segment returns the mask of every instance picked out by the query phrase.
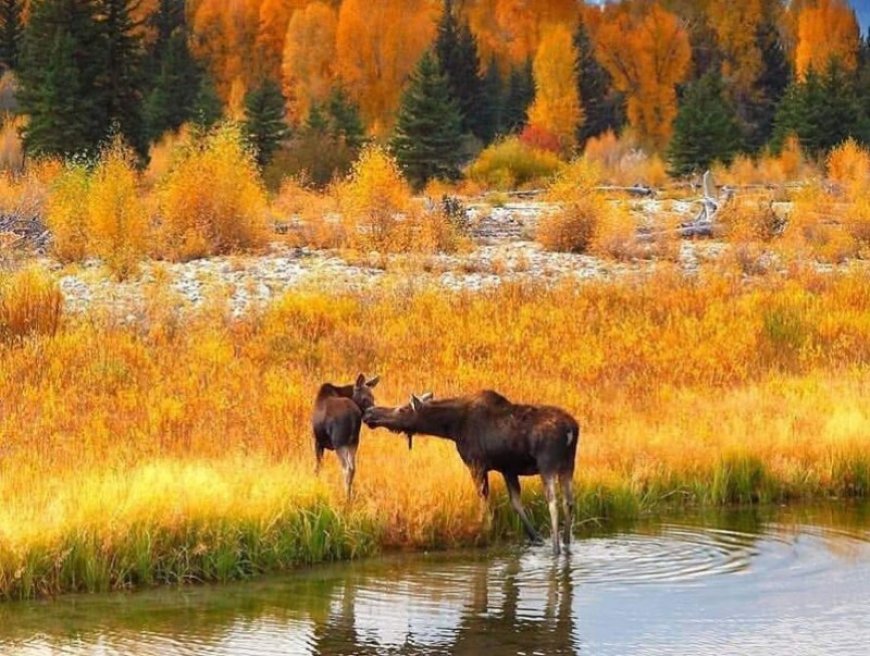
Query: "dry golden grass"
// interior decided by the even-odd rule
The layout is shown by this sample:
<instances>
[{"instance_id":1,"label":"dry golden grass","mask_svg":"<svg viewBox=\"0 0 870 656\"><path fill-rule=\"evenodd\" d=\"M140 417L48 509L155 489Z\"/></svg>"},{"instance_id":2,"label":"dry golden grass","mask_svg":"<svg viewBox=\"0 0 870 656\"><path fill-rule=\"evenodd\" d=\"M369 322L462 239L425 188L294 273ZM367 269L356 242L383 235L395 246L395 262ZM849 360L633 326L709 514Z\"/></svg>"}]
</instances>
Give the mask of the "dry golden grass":
<instances>
[{"instance_id":1,"label":"dry golden grass","mask_svg":"<svg viewBox=\"0 0 870 656\"><path fill-rule=\"evenodd\" d=\"M0 344L14 342L35 334L46 335L54 335L59 328L62 314L63 299L56 281L43 270L31 266L12 274L0 274Z\"/></svg>"},{"instance_id":2,"label":"dry golden grass","mask_svg":"<svg viewBox=\"0 0 870 656\"><path fill-rule=\"evenodd\" d=\"M577 471L579 511L583 517L631 514L677 500L708 503L865 494L869 492L870 292L865 275L771 277L752 287L726 276L694 282L663 272L651 279L545 288L508 286L480 295L384 288L361 296L298 291L258 314L233 321L214 308L174 326L171 313L152 312L145 327L107 324L88 318L68 321L54 337L37 335L0 347L0 595L23 596L67 590L105 589L153 582L235 578L300 563L367 553L378 546L426 547L468 543L514 533L515 522L496 482L497 521L491 535L482 532L473 488L452 444L422 438L409 454L404 441L384 432L363 432L355 504L344 509L336 463L330 458L320 480L314 478L309 415L314 392L323 380L344 381L361 369L381 373L380 402L403 403L410 392L431 389L440 397L492 387L519 401L557 403L577 416L584 430ZM538 494L529 503L540 521L545 510Z\"/></svg>"}]
</instances>

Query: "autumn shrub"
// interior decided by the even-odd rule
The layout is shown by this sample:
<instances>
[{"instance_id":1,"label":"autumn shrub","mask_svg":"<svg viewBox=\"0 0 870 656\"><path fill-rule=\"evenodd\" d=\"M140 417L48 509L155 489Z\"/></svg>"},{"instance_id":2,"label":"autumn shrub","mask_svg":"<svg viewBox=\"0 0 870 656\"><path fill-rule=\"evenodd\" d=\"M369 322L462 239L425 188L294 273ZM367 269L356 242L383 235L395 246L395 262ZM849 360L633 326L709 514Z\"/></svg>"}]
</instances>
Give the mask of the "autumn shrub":
<instances>
[{"instance_id":1,"label":"autumn shrub","mask_svg":"<svg viewBox=\"0 0 870 656\"><path fill-rule=\"evenodd\" d=\"M14 341L34 334L45 335L54 335L59 328L63 310L63 297L56 280L43 270L35 267L29 267L11 274L0 275L0 343Z\"/></svg>"},{"instance_id":2,"label":"autumn shrub","mask_svg":"<svg viewBox=\"0 0 870 656\"><path fill-rule=\"evenodd\" d=\"M259 247L268 241L267 216L267 200L252 154L245 148L239 128L231 124L223 124L197 142L184 147L176 163L159 187L160 253L172 259L186 260Z\"/></svg>"},{"instance_id":3,"label":"autumn shrub","mask_svg":"<svg viewBox=\"0 0 870 656\"><path fill-rule=\"evenodd\" d=\"M270 211L277 225L286 224L288 240L297 244L319 248L338 248L346 243L346 233L338 209L338 201L335 188L328 188L322 191L311 188L305 178L291 177L284 180L278 193L271 202Z\"/></svg>"},{"instance_id":4,"label":"autumn shrub","mask_svg":"<svg viewBox=\"0 0 870 656\"><path fill-rule=\"evenodd\" d=\"M818 184L813 184L801 190L794 199L793 207L784 230L782 244L788 253L808 256L822 261L838 263L856 255L859 249L855 236L843 226L844 211L849 208Z\"/></svg>"},{"instance_id":5,"label":"autumn shrub","mask_svg":"<svg viewBox=\"0 0 870 656\"><path fill-rule=\"evenodd\" d=\"M827 166L828 178L835 183L852 199L870 192L870 151L858 144L855 140L850 138L832 151L827 160Z\"/></svg>"},{"instance_id":6,"label":"autumn shrub","mask_svg":"<svg viewBox=\"0 0 870 656\"><path fill-rule=\"evenodd\" d=\"M550 152L559 155L562 149L558 136L539 125L530 124L523 129L519 137L521 143L525 146L530 149Z\"/></svg>"},{"instance_id":7,"label":"autumn shrub","mask_svg":"<svg viewBox=\"0 0 870 656\"><path fill-rule=\"evenodd\" d=\"M408 231L400 229L401 223L408 221L408 214L411 209L411 190L401 173L396 160L381 147L371 146L363 150L348 179L340 185L338 193L340 210L349 245L354 248L387 252L408 250Z\"/></svg>"},{"instance_id":8,"label":"autumn shrub","mask_svg":"<svg viewBox=\"0 0 870 656\"><path fill-rule=\"evenodd\" d=\"M584 150L584 156L599 167L601 174L601 181L608 184L626 186L640 184L656 187L664 186L669 180L666 163L656 154L650 154L640 147L629 131L618 137L611 129L602 134L588 140Z\"/></svg>"},{"instance_id":9,"label":"autumn shrub","mask_svg":"<svg viewBox=\"0 0 870 656\"><path fill-rule=\"evenodd\" d=\"M784 221L773 208L772 202L766 199L744 199L737 197L728 202L721 208L717 218L718 227L724 237L729 241L735 243L743 243L757 241L768 242L780 235L784 226Z\"/></svg>"},{"instance_id":10,"label":"autumn shrub","mask_svg":"<svg viewBox=\"0 0 870 656\"><path fill-rule=\"evenodd\" d=\"M23 168L24 160L24 152L21 138L20 131L24 124L24 117L16 116L6 116L2 121L2 125L0 125L0 170L7 171L18 172Z\"/></svg>"},{"instance_id":11,"label":"autumn shrub","mask_svg":"<svg viewBox=\"0 0 870 656\"><path fill-rule=\"evenodd\" d=\"M118 277L126 277L136 270L138 262L146 255L150 233L150 220L145 206L132 152L117 141L102 153L100 160L91 177L87 197L87 249L100 258Z\"/></svg>"},{"instance_id":12,"label":"autumn shrub","mask_svg":"<svg viewBox=\"0 0 870 656\"><path fill-rule=\"evenodd\" d=\"M69 162L64 167L63 171L53 182L46 205L45 217L46 223L52 234L52 248L56 257L65 262L81 261L89 254L88 215L88 198L91 181L91 177L86 166L75 162Z\"/></svg>"},{"instance_id":13,"label":"autumn shrub","mask_svg":"<svg viewBox=\"0 0 870 656\"><path fill-rule=\"evenodd\" d=\"M580 158L571 163L554 181L548 188L546 196L547 200L557 205L558 209L551 212L541 219L537 230L536 239L548 250L563 252L583 253L588 250L602 221L610 223L613 213L612 206L604 196L595 190L600 180L600 168L585 158Z\"/></svg>"},{"instance_id":14,"label":"autumn shrub","mask_svg":"<svg viewBox=\"0 0 870 656\"><path fill-rule=\"evenodd\" d=\"M471 180L488 188L502 190L527 187L532 185L547 183L564 165L557 155L551 152L527 146L518 137L508 137L489 146L481 152L477 159L469 166L467 174Z\"/></svg>"},{"instance_id":15,"label":"autumn shrub","mask_svg":"<svg viewBox=\"0 0 870 656\"><path fill-rule=\"evenodd\" d=\"M621 260L630 259L639 255L638 242L638 227L635 219L628 208L623 203L611 203L609 207L603 208L598 219L589 244L589 251L596 255Z\"/></svg>"}]
</instances>

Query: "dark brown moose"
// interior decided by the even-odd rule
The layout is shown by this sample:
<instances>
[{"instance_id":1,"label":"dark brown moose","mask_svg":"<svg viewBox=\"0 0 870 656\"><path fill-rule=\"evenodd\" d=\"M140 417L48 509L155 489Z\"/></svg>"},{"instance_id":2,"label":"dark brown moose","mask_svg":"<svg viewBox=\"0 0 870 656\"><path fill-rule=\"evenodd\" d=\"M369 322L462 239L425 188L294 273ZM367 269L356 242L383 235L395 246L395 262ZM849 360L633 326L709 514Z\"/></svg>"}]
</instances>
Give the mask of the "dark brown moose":
<instances>
[{"instance_id":1,"label":"dark brown moose","mask_svg":"<svg viewBox=\"0 0 870 656\"><path fill-rule=\"evenodd\" d=\"M489 490L488 471L497 471L503 475L512 505L519 516L530 539L538 543L541 539L525 512L521 500L519 476L541 475L551 516L553 552L558 555L560 548L556 483L560 484L565 515L564 540L570 544L573 514L573 497L572 482L576 452L580 436L578 423L567 412L555 407L514 404L494 391L484 391L469 396L440 400L424 399L413 395L408 405L394 408L372 407L364 413L364 422L371 428L386 428L394 432L407 434L410 440L414 434L432 435L454 441L460 456L470 470L479 494L484 501L488 501Z\"/></svg>"},{"instance_id":2,"label":"dark brown moose","mask_svg":"<svg viewBox=\"0 0 870 656\"><path fill-rule=\"evenodd\" d=\"M339 386L328 383L322 385L317 393L312 420L316 461L316 473L320 471L324 450L334 450L339 458L343 471L347 497L350 499L355 471L355 458L358 445L363 413L374 405L373 389L380 380L377 376L367 381L364 375L360 373L354 384Z\"/></svg>"}]
</instances>

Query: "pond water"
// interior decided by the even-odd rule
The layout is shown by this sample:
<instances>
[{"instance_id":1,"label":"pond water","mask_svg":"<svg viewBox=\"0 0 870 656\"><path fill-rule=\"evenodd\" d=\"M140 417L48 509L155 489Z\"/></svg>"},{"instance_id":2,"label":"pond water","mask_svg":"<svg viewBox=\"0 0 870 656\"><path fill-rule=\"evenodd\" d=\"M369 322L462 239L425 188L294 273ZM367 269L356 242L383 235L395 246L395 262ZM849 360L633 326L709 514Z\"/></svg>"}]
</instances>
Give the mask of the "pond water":
<instances>
[{"instance_id":1,"label":"pond water","mask_svg":"<svg viewBox=\"0 0 870 656\"><path fill-rule=\"evenodd\" d=\"M578 538L569 555L553 558L546 547L529 547L519 544L484 550L385 557L364 562L320 567L249 583L97 596L71 596L52 601L0 604L0 655L9 656L48 654L104 655L441 654L712 654L867 655L870 651L870 506L838 504L823 507L732 511L702 516L646 520L631 527Z\"/></svg>"}]
</instances>

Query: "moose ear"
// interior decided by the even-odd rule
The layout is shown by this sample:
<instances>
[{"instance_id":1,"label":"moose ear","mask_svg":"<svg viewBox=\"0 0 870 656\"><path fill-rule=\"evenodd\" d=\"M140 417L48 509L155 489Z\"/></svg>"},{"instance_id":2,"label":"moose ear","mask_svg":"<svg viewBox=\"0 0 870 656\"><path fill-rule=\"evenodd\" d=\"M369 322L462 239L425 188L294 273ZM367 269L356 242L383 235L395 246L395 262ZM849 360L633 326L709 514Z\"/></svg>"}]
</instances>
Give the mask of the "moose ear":
<instances>
[{"instance_id":1,"label":"moose ear","mask_svg":"<svg viewBox=\"0 0 870 656\"><path fill-rule=\"evenodd\" d=\"M375 376L375 377L369 380L365 383L367 387L372 388L376 387L378 385L380 378L380 376Z\"/></svg>"},{"instance_id":2,"label":"moose ear","mask_svg":"<svg viewBox=\"0 0 870 656\"><path fill-rule=\"evenodd\" d=\"M431 401L434 397L434 393L430 392L426 392L419 397L422 402L427 402Z\"/></svg>"},{"instance_id":3,"label":"moose ear","mask_svg":"<svg viewBox=\"0 0 870 656\"><path fill-rule=\"evenodd\" d=\"M415 395L412 394L410 402L411 408L416 412L421 409L423 405L423 401Z\"/></svg>"},{"instance_id":4,"label":"moose ear","mask_svg":"<svg viewBox=\"0 0 870 656\"><path fill-rule=\"evenodd\" d=\"M366 384L365 377L363 373L360 373L357 378L355 384L356 388L361 388Z\"/></svg>"}]
</instances>

